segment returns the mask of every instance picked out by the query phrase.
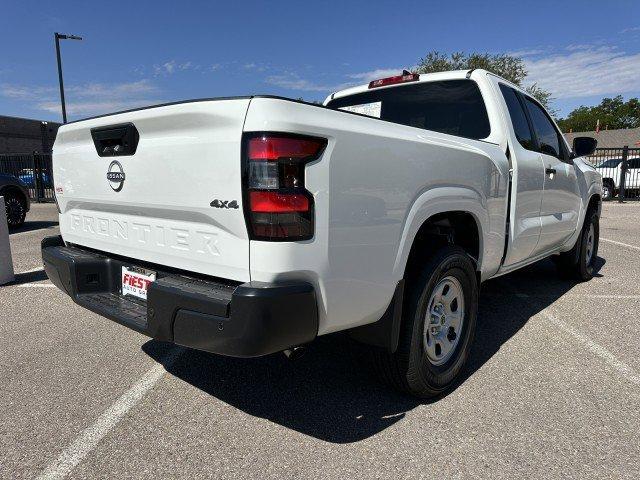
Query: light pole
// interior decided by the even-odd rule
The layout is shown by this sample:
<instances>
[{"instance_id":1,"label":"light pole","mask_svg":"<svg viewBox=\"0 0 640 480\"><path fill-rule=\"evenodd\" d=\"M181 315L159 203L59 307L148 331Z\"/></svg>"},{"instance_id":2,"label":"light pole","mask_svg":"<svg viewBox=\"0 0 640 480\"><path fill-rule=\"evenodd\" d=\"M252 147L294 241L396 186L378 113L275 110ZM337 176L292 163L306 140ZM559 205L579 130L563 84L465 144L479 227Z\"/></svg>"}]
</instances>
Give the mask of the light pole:
<instances>
[{"instance_id":1,"label":"light pole","mask_svg":"<svg viewBox=\"0 0 640 480\"><path fill-rule=\"evenodd\" d=\"M56 50L57 61L59 81L60 93L63 119L63 123L67 123L66 109L65 102L63 82L62 69L60 50L60 46L59 41L64 39L77 40L82 40L82 37L74 35L66 35L55 32L54 34Z\"/></svg>"}]
</instances>

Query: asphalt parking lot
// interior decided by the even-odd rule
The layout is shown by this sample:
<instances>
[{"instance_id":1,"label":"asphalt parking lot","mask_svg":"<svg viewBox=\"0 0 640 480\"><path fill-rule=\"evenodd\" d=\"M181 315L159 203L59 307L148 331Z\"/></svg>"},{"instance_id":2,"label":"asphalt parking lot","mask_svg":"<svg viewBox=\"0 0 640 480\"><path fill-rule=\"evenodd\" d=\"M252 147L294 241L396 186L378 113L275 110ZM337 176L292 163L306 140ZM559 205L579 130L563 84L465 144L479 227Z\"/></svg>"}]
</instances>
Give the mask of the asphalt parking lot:
<instances>
[{"instance_id":1,"label":"asphalt parking lot","mask_svg":"<svg viewBox=\"0 0 640 480\"><path fill-rule=\"evenodd\" d=\"M0 475L4 478L163 478L167 477L254 478L469 478L640 478L640 202L603 206L598 277L582 285L559 279L550 260L483 285L476 347L463 381L448 396L425 404L397 394L379 385L367 366L362 350L341 335L318 339L296 362L279 355L249 360L232 359L183 349L154 341L78 307L49 283L41 268L39 240L57 232L55 206L35 204L25 227L10 236L17 281L0 289Z\"/></svg>"}]
</instances>

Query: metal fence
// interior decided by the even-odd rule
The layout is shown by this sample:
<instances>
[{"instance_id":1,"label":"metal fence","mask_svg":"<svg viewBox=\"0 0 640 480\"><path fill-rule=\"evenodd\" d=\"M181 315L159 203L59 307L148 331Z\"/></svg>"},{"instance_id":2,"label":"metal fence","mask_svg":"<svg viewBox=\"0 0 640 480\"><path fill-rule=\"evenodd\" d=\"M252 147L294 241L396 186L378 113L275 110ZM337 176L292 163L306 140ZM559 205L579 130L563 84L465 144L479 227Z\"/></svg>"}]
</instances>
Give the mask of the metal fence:
<instances>
[{"instance_id":1,"label":"metal fence","mask_svg":"<svg viewBox=\"0 0 640 480\"><path fill-rule=\"evenodd\" d=\"M608 200L615 199L619 201L630 200L640 200L640 148L630 148L626 146L619 148L597 148L595 153L586 159L603 175L603 199ZM29 188L30 196L33 201L40 202L53 201L54 197L51 154L42 154L35 152L24 154L0 154L0 173L12 175L26 183Z\"/></svg>"},{"instance_id":2,"label":"metal fence","mask_svg":"<svg viewBox=\"0 0 640 480\"><path fill-rule=\"evenodd\" d=\"M41 202L54 201L54 196L51 154L42 154L36 152L24 154L0 154L0 174L7 174L18 178L26 184L29 190L29 194L32 201Z\"/></svg>"},{"instance_id":3,"label":"metal fence","mask_svg":"<svg viewBox=\"0 0 640 480\"><path fill-rule=\"evenodd\" d=\"M602 175L603 179L603 199L607 200L616 199L621 202L625 200L640 200L640 148L630 148L627 146L620 148L597 148L595 153L587 159Z\"/></svg>"}]
</instances>

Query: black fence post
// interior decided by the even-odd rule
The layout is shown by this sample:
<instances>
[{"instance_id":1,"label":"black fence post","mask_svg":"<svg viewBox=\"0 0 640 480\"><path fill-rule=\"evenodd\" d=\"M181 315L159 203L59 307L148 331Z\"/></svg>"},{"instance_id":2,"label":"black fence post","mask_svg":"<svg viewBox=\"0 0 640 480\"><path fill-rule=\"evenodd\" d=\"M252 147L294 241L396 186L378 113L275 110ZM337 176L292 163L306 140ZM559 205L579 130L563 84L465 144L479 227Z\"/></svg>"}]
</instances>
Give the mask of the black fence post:
<instances>
[{"instance_id":1,"label":"black fence post","mask_svg":"<svg viewBox=\"0 0 640 480\"><path fill-rule=\"evenodd\" d=\"M43 188L42 183L40 163L40 156L37 151L32 152L33 168L33 175L35 194L37 203L41 203L44 196Z\"/></svg>"},{"instance_id":2,"label":"black fence post","mask_svg":"<svg viewBox=\"0 0 640 480\"><path fill-rule=\"evenodd\" d=\"M48 122L44 121L42 121L41 123L40 121L41 133L42 153L45 154L51 153L50 152L48 134L47 135Z\"/></svg>"},{"instance_id":3,"label":"black fence post","mask_svg":"<svg viewBox=\"0 0 640 480\"><path fill-rule=\"evenodd\" d=\"M624 202L625 196L626 173L627 171L628 156L629 146L625 145L622 151L622 156L620 178L620 188L618 198L619 203Z\"/></svg>"}]
</instances>

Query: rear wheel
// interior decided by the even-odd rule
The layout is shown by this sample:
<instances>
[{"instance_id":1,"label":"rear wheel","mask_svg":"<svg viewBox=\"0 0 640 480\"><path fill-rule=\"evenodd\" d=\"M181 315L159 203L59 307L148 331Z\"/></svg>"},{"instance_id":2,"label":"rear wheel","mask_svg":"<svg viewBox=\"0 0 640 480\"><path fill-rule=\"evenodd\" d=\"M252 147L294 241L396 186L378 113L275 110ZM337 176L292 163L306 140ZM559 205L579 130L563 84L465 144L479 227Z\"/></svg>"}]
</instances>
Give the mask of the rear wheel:
<instances>
[{"instance_id":1,"label":"rear wheel","mask_svg":"<svg viewBox=\"0 0 640 480\"><path fill-rule=\"evenodd\" d=\"M611 184L605 182L602 186L602 199L605 200L609 200L613 198L614 194L614 190Z\"/></svg>"},{"instance_id":2,"label":"rear wheel","mask_svg":"<svg viewBox=\"0 0 640 480\"><path fill-rule=\"evenodd\" d=\"M589 210L586 215L580 236L572 250L561 254L556 258L556 264L560 272L565 275L581 281L587 281L594 277L595 269L594 267L597 256L599 241L599 218L595 210Z\"/></svg>"},{"instance_id":3,"label":"rear wheel","mask_svg":"<svg viewBox=\"0 0 640 480\"><path fill-rule=\"evenodd\" d=\"M11 228L16 228L24 224L26 215L26 200L20 195L12 192L1 195L5 197L4 198L7 220L8 226Z\"/></svg>"},{"instance_id":4,"label":"rear wheel","mask_svg":"<svg viewBox=\"0 0 640 480\"><path fill-rule=\"evenodd\" d=\"M394 354L381 350L375 350L375 361L380 374L385 381L403 392L422 398L429 398L440 394L448 389L460 374L469 354L475 330L478 299L478 287L473 263L461 248L449 246L440 250L430 259L416 278L409 284L404 308L398 349Z\"/></svg>"}]
</instances>

